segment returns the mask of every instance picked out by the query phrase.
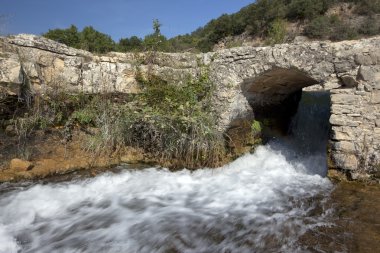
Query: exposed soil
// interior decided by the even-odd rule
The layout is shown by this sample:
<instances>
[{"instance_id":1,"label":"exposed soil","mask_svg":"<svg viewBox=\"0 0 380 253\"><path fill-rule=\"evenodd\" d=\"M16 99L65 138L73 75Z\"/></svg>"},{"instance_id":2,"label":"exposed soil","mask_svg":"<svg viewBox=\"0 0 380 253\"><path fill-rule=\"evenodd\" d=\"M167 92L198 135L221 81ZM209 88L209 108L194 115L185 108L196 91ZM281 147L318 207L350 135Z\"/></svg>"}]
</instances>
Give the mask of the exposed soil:
<instances>
[{"instance_id":1,"label":"exposed soil","mask_svg":"<svg viewBox=\"0 0 380 253\"><path fill-rule=\"evenodd\" d=\"M129 147L113 151L99 153L87 152L85 146L88 141L90 134L78 129L74 129L72 140L64 144L61 129L50 129L47 131L35 131L33 135L29 138L28 143L23 147L19 146L18 136L10 136L0 131L0 182L16 181L28 179L40 179L59 174L64 174L78 170L86 170L96 168L109 168L122 163L151 163L154 161L141 150ZM10 167L10 161L16 158L26 160L33 164L33 169L24 171Z\"/></svg>"}]
</instances>

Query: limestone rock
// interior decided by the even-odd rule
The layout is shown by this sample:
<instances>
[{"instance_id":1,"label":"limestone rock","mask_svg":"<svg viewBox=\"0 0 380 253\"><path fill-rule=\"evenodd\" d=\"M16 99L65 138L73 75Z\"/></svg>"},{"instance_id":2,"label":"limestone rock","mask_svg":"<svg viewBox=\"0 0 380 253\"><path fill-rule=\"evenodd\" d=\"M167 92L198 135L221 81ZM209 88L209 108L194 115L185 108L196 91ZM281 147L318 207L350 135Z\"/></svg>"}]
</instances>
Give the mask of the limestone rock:
<instances>
[{"instance_id":1,"label":"limestone rock","mask_svg":"<svg viewBox=\"0 0 380 253\"><path fill-rule=\"evenodd\" d=\"M334 149L340 151L344 152L348 154L348 153L352 154L355 153L355 146L353 142L343 141L339 141L341 142L335 142L334 145Z\"/></svg>"},{"instance_id":2,"label":"limestone rock","mask_svg":"<svg viewBox=\"0 0 380 253\"><path fill-rule=\"evenodd\" d=\"M347 170L354 171L358 169L358 160L356 156L352 154L350 154L338 153L333 156L334 160L334 162L338 168L341 168Z\"/></svg>"},{"instance_id":3,"label":"limestone rock","mask_svg":"<svg viewBox=\"0 0 380 253\"><path fill-rule=\"evenodd\" d=\"M346 125L346 122L345 117L338 115L335 114L331 115L330 119L330 123L333 125L342 126Z\"/></svg>"},{"instance_id":4,"label":"limestone rock","mask_svg":"<svg viewBox=\"0 0 380 253\"><path fill-rule=\"evenodd\" d=\"M356 105L359 101L359 97L354 95L355 94L332 94L331 97L331 102L334 104L354 105Z\"/></svg>"},{"instance_id":5,"label":"limestone rock","mask_svg":"<svg viewBox=\"0 0 380 253\"><path fill-rule=\"evenodd\" d=\"M377 91L373 93L372 96L371 102L374 104L379 104L380 102L380 91Z\"/></svg>"}]
</instances>

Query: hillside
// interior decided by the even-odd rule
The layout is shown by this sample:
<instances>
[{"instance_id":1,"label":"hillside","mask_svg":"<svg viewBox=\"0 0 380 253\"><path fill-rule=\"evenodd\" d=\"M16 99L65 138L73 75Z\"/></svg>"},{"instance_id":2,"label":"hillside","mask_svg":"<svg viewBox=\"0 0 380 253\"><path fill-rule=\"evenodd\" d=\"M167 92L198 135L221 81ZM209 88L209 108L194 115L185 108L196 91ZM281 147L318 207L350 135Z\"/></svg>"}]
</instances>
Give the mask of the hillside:
<instances>
[{"instance_id":1,"label":"hillside","mask_svg":"<svg viewBox=\"0 0 380 253\"><path fill-rule=\"evenodd\" d=\"M298 36L304 36L308 39L328 40L337 41L361 38L380 34L380 0L259 0L241 9L238 13L229 15L225 14L218 18L211 21L203 27L199 28L190 34L182 35L169 39L160 33L161 24L155 19L153 26L154 32L142 39L135 36L128 38L123 38L117 43L112 40L110 36L101 33L90 27L86 27L80 33L74 25L67 29L57 29L48 31L44 36L76 48L84 49L92 52L101 53L112 51L124 52L154 50L173 52L191 51L196 52L205 52L220 48L248 45L269 45L293 41Z\"/></svg>"}]
</instances>

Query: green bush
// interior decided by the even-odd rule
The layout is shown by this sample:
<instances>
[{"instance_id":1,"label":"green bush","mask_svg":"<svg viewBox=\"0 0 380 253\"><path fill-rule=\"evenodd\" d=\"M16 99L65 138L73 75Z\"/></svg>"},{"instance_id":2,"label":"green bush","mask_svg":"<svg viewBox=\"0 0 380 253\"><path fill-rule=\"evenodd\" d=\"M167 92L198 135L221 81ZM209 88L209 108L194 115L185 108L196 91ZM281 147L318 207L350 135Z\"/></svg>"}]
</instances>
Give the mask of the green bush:
<instances>
[{"instance_id":1,"label":"green bush","mask_svg":"<svg viewBox=\"0 0 380 253\"><path fill-rule=\"evenodd\" d=\"M287 17L291 18L292 19L311 19L324 14L328 9L334 1L332 0L292 0L288 6L288 12Z\"/></svg>"},{"instance_id":2,"label":"green bush","mask_svg":"<svg viewBox=\"0 0 380 253\"><path fill-rule=\"evenodd\" d=\"M143 93L137 96L130 102L125 104L115 103L108 99L100 97L96 98L83 109L75 111L72 116L73 121L83 125L93 125L100 130L95 136L91 136L85 148L95 154L102 152L113 152L126 145L141 148L164 161L175 161L174 166L193 168L204 166L216 166L225 155L225 142L223 134L217 129L216 118L211 109L211 94L214 87L208 78L207 72L195 79L188 79L186 83L182 85L170 84L155 76L151 75L145 78L141 75L139 79L143 87Z\"/></svg>"},{"instance_id":3,"label":"green bush","mask_svg":"<svg viewBox=\"0 0 380 253\"><path fill-rule=\"evenodd\" d=\"M203 74L196 80L189 80L186 84L181 86L169 84L156 77L151 77L145 84L146 89L142 95L133 103L126 107L124 118L124 123L127 130L125 139L127 144L142 148L165 159L175 159L182 162L184 166L191 168L202 166L213 166L219 161L224 153L224 137L218 130L216 126L216 119L211 111L210 100L210 95L214 87L207 78L207 74Z\"/></svg>"},{"instance_id":4,"label":"green bush","mask_svg":"<svg viewBox=\"0 0 380 253\"><path fill-rule=\"evenodd\" d=\"M286 33L287 35L286 26L286 21L282 19L275 19L271 24L269 29L267 43L271 45L282 43L285 41Z\"/></svg>"},{"instance_id":5,"label":"green bush","mask_svg":"<svg viewBox=\"0 0 380 253\"><path fill-rule=\"evenodd\" d=\"M71 119L79 124L83 126L92 126L94 125L96 120L96 115L97 117L95 110L91 108L85 108L73 112L72 116L71 114Z\"/></svg>"},{"instance_id":6,"label":"green bush","mask_svg":"<svg viewBox=\"0 0 380 253\"><path fill-rule=\"evenodd\" d=\"M252 123L251 127L252 131L252 132L255 136L261 134L262 130L262 126L261 122L254 120Z\"/></svg>"},{"instance_id":7,"label":"green bush","mask_svg":"<svg viewBox=\"0 0 380 253\"><path fill-rule=\"evenodd\" d=\"M305 31L305 35L306 35L312 38L323 39L328 39L331 34L336 23L338 23L338 17L334 16L329 17L327 16L320 16L311 20L309 24L306 26Z\"/></svg>"},{"instance_id":8,"label":"green bush","mask_svg":"<svg viewBox=\"0 0 380 253\"><path fill-rule=\"evenodd\" d=\"M92 52L97 53L106 53L115 50L115 44L111 37L94 29L92 26L85 27L80 33L75 25L71 25L70 28L64 29L56 29L50 30L46 33L42 35L45 37L75 48L82 49Z\"/></svg>"},{"instance_id":9,"label":"green bush","mask_svg":"<svg viewBox=\"0 0 380 253\"><path fill-rule=\"evenodd\" d=\"M310 22L305 28L304 34L311 38L320 39L329 39L334 41L338 41L351 39L355 39L358 35L357 29L353 27L346 23L341 21L338 16L332 15L334 16L320 16L313 19Z\"/></svg>"},{"instance_id":10,"label":"green bush","mask_svg":"<svg viewBox=\"0 0 380 253\"><path fill-rule=\"evenodd\" d=\"M354 3L355 1L357 5L356 10L357 13L363 15L369 15L376 14L380 13L380 0L355 0Z\"/></svg>"},{"instance_id":11,"label":"green bush","mask_svg":"<svg viewBox=\"0 0 380 253\"><path fill-rule=\"evenodd\" d=\"M380 33L380 18L375 18L377 17L369 16L371 17L367 17L365 21L361 26L358 31L359 33L367 36L371 36L376 35Z\"/></svg>"}]
</instances>

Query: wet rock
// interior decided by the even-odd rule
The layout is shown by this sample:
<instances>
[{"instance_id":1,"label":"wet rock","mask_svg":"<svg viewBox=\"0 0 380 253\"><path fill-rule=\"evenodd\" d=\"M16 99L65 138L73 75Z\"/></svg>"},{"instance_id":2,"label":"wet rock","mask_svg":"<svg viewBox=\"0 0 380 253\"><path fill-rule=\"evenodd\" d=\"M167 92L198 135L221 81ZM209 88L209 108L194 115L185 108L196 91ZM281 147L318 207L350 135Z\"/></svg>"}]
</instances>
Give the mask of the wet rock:
<instances>
[{"instance_id":1,"label":"wet rock","mask_svg":"<svg viewBox=\"0 0 380 253\"><path fill-rule=\"evenodd\" d=\"M34 166L31 162L19 159L15 158L17 159L12 159L10 163L10 169L14 171L27 171L31 170Z\"/></svg>"}]
</instances>

